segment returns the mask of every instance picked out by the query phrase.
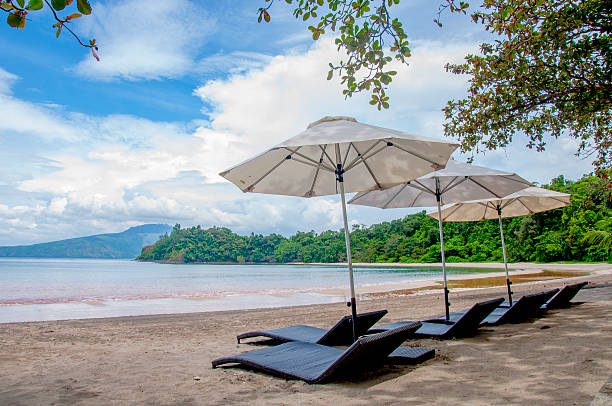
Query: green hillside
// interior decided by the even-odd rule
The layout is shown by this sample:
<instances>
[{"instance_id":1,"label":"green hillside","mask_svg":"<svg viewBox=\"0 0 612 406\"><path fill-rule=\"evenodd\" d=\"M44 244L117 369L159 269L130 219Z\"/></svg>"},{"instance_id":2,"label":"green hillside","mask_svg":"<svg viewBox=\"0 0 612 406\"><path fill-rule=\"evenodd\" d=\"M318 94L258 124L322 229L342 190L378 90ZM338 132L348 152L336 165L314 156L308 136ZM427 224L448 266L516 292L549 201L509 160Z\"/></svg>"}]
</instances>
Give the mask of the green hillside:
<instances>
[{"instance_id":1,"label":"green hillside","mask_svg":"<svg viewBox=\"0 0 612 406\"><path fill-rule=\"evenodd\" d=\"M133 258L139 255L143 246L153 243L162 235L170 231L171 227L164 224L148 224L130 228L120 233L102 234L31 245L17 246L0 246L0 257L33 257L56 258L105 258L112 259Z\"/></svg>"},{"instance_id":2,"label":"green hillside","mask_svg":"<svg viewBox=\"0 0 612 406\"><path fill-rule=\"evenodd\" d=\"M569 181L560 176L545 187L572 194L571 205L565 208L523 217L504 220L504 224L510 261L612 261L612 193L611 170L607 169L595 175L588 175L577 181ZM288 238L275 234L241 236L226 228L215 227L207 229L196 227L182 229L177 224L170 234L164 236L152 246L145 247L138 259L147 261L196 262L336 262L346 261L343 235L342 231L299 232ZM356 226L351 233L353 259L357 262L439 262L440 254L437 220L426 216L424 211L400 219L370 226ZM444 224L446 255L449 262L467 261L471 262L502 261L501 245L497 220Z\"/></svg>"}]
</instances>

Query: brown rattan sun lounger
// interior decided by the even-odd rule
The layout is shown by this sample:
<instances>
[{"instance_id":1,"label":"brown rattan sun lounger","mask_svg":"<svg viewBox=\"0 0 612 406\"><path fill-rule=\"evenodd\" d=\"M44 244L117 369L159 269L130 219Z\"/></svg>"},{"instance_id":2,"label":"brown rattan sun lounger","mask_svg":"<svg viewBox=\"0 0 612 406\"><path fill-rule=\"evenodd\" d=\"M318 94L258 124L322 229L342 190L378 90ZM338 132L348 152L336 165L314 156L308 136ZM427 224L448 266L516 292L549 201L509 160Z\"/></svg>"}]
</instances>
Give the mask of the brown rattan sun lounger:
<instances>
[{"instance_id":1,"label":"brown rattan sun lounger","mask_svg":"<svg viewBox=\"0 0 612 406\"><path fill-rule=\"evenodd\" d=\"M344 350L314 343L295 341L217 359L211 362L213 368L228 364L235 364L285 378L301 379L309 383L322 383L356 374L360 372L377 368L388 362L388 357L420 326L418 322L381 333L362 336L348 348Z\"/></svg>"},{"instance_id":2,"label":"brown rattan sun lounger","mask_svg":"<svg viewBox=\"0 0 612 406\"><path fill-rule=\"evenodd\" d=\"M305 325L301 325L289 326L276 329L255 331L244 333L237 336L238 344L245 338L264 337L271 339L278 342L297 341L315 343L330 346L336 346L349 345L353 342L352 335L352 316L345 316L332 327L328 330L316 327ZM382 310L357 314L357 337L364 334L387 313L387 310Z\"/></svg>"}]
</instances>

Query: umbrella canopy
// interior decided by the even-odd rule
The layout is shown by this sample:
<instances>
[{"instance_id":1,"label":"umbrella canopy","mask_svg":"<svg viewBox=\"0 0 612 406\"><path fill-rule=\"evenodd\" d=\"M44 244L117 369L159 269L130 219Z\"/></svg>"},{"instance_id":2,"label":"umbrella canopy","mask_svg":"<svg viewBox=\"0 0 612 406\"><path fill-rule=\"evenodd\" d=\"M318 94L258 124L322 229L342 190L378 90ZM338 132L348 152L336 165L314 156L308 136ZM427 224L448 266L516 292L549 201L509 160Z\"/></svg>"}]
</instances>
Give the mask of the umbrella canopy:
<instances>
[{"instance_id":1,"label":"umbrella canopy","mask_svg":"<svg viewBox=\"0 0 612 406\"><path fill-rule=\"evenodd\" d=\"M504 197L519 190L529 187L531 183L516 174L464 163L453 160L449 160L445 168L432 172L414 180L383 190L370 191L357 194L349 203L384 208L429 207L438 205L438 193L441 205L472 200Z\"/></svg>"},{"instance_id":2,"label":"umbrella canopy","mask_svg":"<svg viewBox=\"0 0 612 406\"><path fill-rule=\"evenodd\" d=\"M449 205L438 212L428 213L431 217L440 218L444 221L476 221L488 219L498 219L500 231L508 294L508 300L512 305L512 297L511 282L509 276L502 218L522 216L564 207L570 204L570 195L537 187L529 187L501 198L488 199L468 201Z\"/></svg>"},{"instance_id":3,"label":"umbrella canopy","mask_svg":"<svg viewBox=\"0 0 612 406\"><path fill-rule=\"evenodd\" d=\"M345 193L379 189L405 182L444 167L458 145L384 128L360 123L352 117L326 117L309 125L305 131L248 160L219 174L236 185L244 192L250 192L309 197L340 193L342 206L347 260L348 264L354 339L356 339L356 306L348 225L346 210Z\"/></svg>"},{"instance_id":4,"label":"umbrella canopy","mask_svg":"<svg viewBox=\"0 0 612 406\"><path fill-rule=\"evenodd\" d=\"M514 217L533 214L567 206L570 204L570 196L571 195L537 187L529 187L499 199L490 199L467 201L446 206L442 210L442 217L443 221L461 222L462 221L476 221L499 218L498 208L500 209L502 218ZM427 213L432 217L437 218L437 212Z\"/></svg>"},{"instance_id":5,"label":"umbrella canopy","mask_svg":"<svg viewBox=\"0 0 612 406\"><path fill-rule=\"evenodd\" d=\"M385 188L410 180L444 167L457 145L393 130L361 123L350 117L326 117L309 125L305 131L248 160L225 171L220 174L246 192L250 192L307 197L338 194L336 174L339 163L345 175L344 188L346 193Z\"/></svg>"},{"instance_id":6,"label":"umbrella canopy","mask_svg":"<svg viewBox=\"0 0 612 406\"><path fill-rule=\"evenodd\" d=\"M420 207L437 206L439 213L443 204L486 198L499 198L530 186L531 183L515 174L450 160L445 168L428 174L417 179L383 190L368 191L358 194L348 203L385 208ZM444 239L442 225L443 218L439 216L439 227L444 288L445 308L446 319L449 320L449 305L444 250Z\"/></svg>"}]
</instances>

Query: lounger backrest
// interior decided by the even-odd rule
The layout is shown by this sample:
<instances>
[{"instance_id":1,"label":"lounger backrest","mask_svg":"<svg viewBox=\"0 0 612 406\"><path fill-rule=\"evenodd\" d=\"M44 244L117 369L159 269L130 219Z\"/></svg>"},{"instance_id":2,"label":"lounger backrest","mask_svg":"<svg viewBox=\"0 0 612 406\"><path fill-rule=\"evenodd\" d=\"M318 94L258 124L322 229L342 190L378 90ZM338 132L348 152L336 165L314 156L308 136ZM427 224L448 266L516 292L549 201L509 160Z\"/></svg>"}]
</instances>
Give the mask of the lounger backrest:
<instances>
[{"instance_id":1,"label":"lounger backrest","mask_svg":"<svg viewBox=\"0 0 612 406\"><path fill-rule=\"evenodd\" d=\"M546 303L546 308L549 309L564 307L569 306L570 302L575 296L578 292L581 289L589 283L587 282L582 282L577 284L567 285Z\"/></svg>"},{"instance_id":2,"label":"lounger backrest","mask_svg":"<svg viewBox=\"0 0 612 406\"><path fill-rule=\"evenodd\" d=\"M380 333L362 336L354 343L331 365L328 368L319 379L319 382L331 379L336 375L359 371L374 366L383 364L389 355L396 349L422 325L419 321Z\"/></svg>"},{"instance_id":3,"label":"lounger backrest","mask_svg":"<svg viewBox=\"0 0 612 406\"><path fill-rule=\"evenodd\" d=\"M350 345L353 341L352 316L345 316L340 320L331 328L327 332L317 343L322 345L333 346ZM387 310L381 310L372 312L360 313L357 316L357 335L358 337L364 334L386 314L387 314Z\"/></svg>"},{"instance_id":4,"label":"lounger backrest","mask_svg":"<svg viewBox=\"0 0 612 406\"><path fill-rule=\"evenodd\" d=\"M481 322L496 308L504 301L503 297L482 302L479 302L475 304L457 320L455 322L450 329L447 335L457 337L473 335L479 327Z\"/></svg>"},{"instance_id":5,"label":"lounger backrest","mask_svg":"<svg viewBox=\"0 0 612 406\"><path fill-rule=\"evenodd\" d=\"M508 310L500 319L500 325L503 319L503 323L512 322L519 322L529 318L534 317L538 314L540 307L560 290L557 288L552 290L526 295L513 304Z\"/></svg>"}]
</instances>

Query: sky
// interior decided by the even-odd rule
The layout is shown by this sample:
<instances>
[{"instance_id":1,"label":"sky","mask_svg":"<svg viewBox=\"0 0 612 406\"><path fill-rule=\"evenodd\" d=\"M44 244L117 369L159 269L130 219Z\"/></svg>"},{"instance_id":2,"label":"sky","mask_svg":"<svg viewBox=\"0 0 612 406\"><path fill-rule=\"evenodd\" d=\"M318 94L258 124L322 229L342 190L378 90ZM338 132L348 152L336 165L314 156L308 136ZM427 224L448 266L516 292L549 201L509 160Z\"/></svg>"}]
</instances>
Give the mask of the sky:
<instances>
[{"instance_id":1,"label":"sky","mask_svg":"<svg viewBox=\"0 0 612 406\"><path fill-rule=\"evenodd\" d=\"M445 101L465 95L466 79L444 72L446 62L460 62L467 53L478 51L478 44L489 37L465 16L445 16L443 29L433 23L437 8L429 0L403 0L394 12L404 23L413 50L409 66L401 66L390 90L391 108L381 113L368 104L368 95L358 95L345 101L339 81L326 81L328 63L341 60L330 35L313 43L305 24L295 19L285 2L277 1L271 10L272 20L267 24L257 24L257 9L264 0L154 1L93 1L93 15L76 20L72 28L85 38L95 38L100 46L100 63L65 33L56 40L50 17L44 12L31 13L25 30L16 30L4 25L0 41L0 104L3 113L0 122L0 245L28 244L100 233L117 232L138 224L157 223L229 227L240 234L273 232L288 235L300 230L340 229L342 222L338 196L310 198L244 194L217 173L304 130L309 123L327 115L349 115L363 122L441 139ZM569 138L548 141L545 153L525 149L525 141L518 136L506 149L474 155L476 164L517 173L531 181L544 184L560 174L573 180L593 170L589 160L574 156L578 144ZM404 216L415 209L382 209L348 206L351 224L372 224ZM462 161L469 157L457 152L453 157Z\"/></svg>"}]
</instances>

